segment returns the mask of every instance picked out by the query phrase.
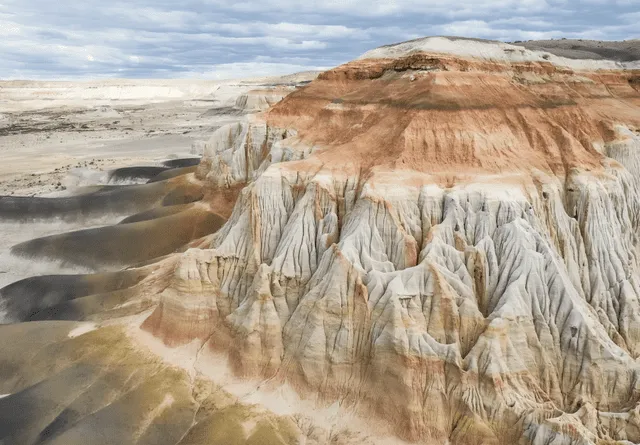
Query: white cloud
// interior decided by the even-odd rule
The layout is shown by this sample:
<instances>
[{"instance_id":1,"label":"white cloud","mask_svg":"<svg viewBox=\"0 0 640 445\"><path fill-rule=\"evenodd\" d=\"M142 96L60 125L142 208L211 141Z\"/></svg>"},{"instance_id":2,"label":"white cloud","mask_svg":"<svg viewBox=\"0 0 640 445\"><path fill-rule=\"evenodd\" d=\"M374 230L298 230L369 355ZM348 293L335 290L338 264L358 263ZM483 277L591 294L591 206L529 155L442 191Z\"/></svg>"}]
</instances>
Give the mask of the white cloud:
<instances>
[{"instance_id":1,"label":"white cloud","mask_svg":"<svg viewBox=\"0 0 640 445\"><path fill-rule=\"evenodd\" d=\"M632 13L626 14L625 14L621 16L622 21L629 23L635 24L637 27L639 22L640 24L640 11Z\"/></svg>"},{"instance_id":2,"label":"white cloud","mask_svg":"<svg viewBox=\"0 0 640 445\"><path fill-rule=\"evenodd\" d=\"M164 10L152 7L137 7L129 3L107 3L107 6L100 8L100 13L116 19L120 18L131 24L143 25L146 28L161 26L165 28L182 29L186 27L191 23L198 21L198 14L192 11L170 10Z\"/></svg>"},{"instance_id":3,"label":"white cloud","mask_svg":"<svg viewBox=\"0 0 640 445\"><path fill-rule=\"evenodd\" d=\"M273 36L290 38L306 36L314 36L314 38L319 38L332 39L350 37L363 37L368 32L361 29L348 27L340 25L317 25L302 23L293 23L287 22L271 23L257 22L233 23L214 23L207 25L206 29L220 31L226 31L241 35L251 35L257 33Z\"/></svg>"},{"instance_id":4,"label":"white cloud","mask_svg":"<svg viewBox=\"0 0 640 445\"><path fill-rule=\"evenodd\" d=\"M254 1L250 0L231 2L224 0L205 0L205 2L222 9L253 13L257 11L272 11L316 13L340 13L366 17L375 16L385 16L397 14L420 13L430 14L437 13L455 16L461 14L472 13L476 15L484 15L496 10L522 11L531 12L544 10L551 7L546 0L459 0L455 2L444 2L440 0L291 0L272 0Z\"/></svg>"},{"instance_id":5,"label":"white cloud","mask_svg":"<svg viewBox=\"0 0 640 445\"><path fill-rule=\"evenodd\" d=\"M119 76L144 77L165 77L263 75L334 66L354 58L373 47L428 35L454 35L505 40L543 39L565 37L607 39L622 39L637 35L639 0L463 0L452 2L437 0L243 0L234 3L223 0L136 0L111 2L92 0L80 2L69 0L2 0L0 13L0 78L31 77L41 78Z\"/></svg>"},{"instance_id":6,"label":"white cloud","mask_svg":"<svg viewBox=\"0 0 640 445\"><path fill-rule=\"evenodd\" d=\"M283 63L253 62L240 62L215 65L210 66L205 70L187 73L184 77L218 80L224 79L241 78L272 76L281 75L304 71L323 71L331 67Z\"/></svg>"}]
</instances>

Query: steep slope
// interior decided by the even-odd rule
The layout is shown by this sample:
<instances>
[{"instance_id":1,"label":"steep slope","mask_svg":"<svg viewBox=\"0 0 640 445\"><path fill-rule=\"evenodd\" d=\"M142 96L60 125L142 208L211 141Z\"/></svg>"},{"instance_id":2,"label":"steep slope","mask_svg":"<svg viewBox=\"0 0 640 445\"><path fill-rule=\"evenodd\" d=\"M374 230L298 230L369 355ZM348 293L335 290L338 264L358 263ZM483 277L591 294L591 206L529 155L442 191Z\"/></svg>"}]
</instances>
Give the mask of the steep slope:
<instances>
[{"instance_id":1,"label":"steep slope","mask_svg":"<svg viewBox=\"0 0 640 445\"><path fill-rule=\"evenodd\" d=\"M388 424L398 437L420 443L493 444L531 443L586 444L608 441L640 441L640 330L640 269L638 243L640 216L640 75L637 62L574 60L496 42L433 38L380 48L357 60L324 73L262 115L218 130L208 144L196 175L206 183L208 200L244 185L227 223L214 235L209 249L189 249L178 262L173 280L142 327L174 347L197 338L227 355L237 376L267 378L266 386L291 385L320 406L338 401L342 410L355 411L371 424Z\"/></svg>"}]
</instances>

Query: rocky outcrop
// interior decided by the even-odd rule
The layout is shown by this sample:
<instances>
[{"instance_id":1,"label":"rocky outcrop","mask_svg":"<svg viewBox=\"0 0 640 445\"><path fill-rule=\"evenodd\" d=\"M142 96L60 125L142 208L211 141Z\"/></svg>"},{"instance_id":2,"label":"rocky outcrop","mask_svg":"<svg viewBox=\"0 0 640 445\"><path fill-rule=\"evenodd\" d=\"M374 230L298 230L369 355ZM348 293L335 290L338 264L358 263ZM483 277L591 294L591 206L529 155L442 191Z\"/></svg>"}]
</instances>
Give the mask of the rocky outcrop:
<instances>
[{"instance_id":1,"label":"rocky outcrop","mask_svg":"<svg viewBox=\"0 0 640 445\"><path fill-rule=\"evenodd\" d=\"M295 137L297 133L292 129L280 128L269 125L259 118L251 118L244 122L226 125L217 130L203 148L204 156L198 170L198 177L206 181L210 186L227 187L250 182L257 178L270 164L302 159L312 152L313 148L302 143Z\"/></svg>"},{"instance_id":2,"label":"rocky outcrop","mask_svg":"<svg viewBox=\"0 0 640 445\"><path fill-rule=\"evenodd\" d=\"M282 88L262 89L251 90L240 95L235 102L235 107L246 112L253 113L267 110L281 100L293 90L286 88Z\"/></svg>"},{"instance_id":3,"label":"rocky outcrop","mask_svg":"<svg viewBox=\"0 0 640 445\"><path fill-rule=\"evenodd\" d=\"M409 51L384 49L323 74L305 89L297 90L264 115L243 124L222 127L208 143L197 176L218 188L246 183L226 224L213 236L210 249L191 249L181 256L174 279L143 326L173 347L199 337L215 350L226 352L237 375L268 378L271 385L288 383L319 404L339 403L393 428L401 438L422 443L489 444L589 444L604 441L640 441L636 412L640 401L640 330L640 261L638 255L640 211L640 98L630 79L638 73L580 62L580 70L528 56L492 60L475 55L437 52L412 43Z\"/></svg>"}]
</instances>

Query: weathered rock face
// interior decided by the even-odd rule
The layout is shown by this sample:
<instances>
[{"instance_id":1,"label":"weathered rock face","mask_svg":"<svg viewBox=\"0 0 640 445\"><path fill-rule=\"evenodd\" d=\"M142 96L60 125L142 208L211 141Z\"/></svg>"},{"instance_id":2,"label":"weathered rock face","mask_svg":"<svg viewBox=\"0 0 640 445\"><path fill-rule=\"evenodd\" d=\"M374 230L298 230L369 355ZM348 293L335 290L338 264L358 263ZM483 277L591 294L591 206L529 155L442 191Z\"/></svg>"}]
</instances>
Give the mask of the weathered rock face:
<instances>
[{"instance_id":1,"label":"weathered rock face","mask_svg":"<svg viewBox=\"0 0 640 445\"><path fill-rule=\"evenodd\" d=\"M247 112L253 113L266 110L281 100L293 90L284 87L280 88L251 90L239 96L235 102L235 107Z\"/></svg>"},{"instance_id":2,"label":"weathered rock face","mask_svg":"<svg viewBox=\"0 0 640 445\"><path fill-rule=\"evenodd\" d=\"M293 93L261 117L247 123L221 128L207 145L198 175L217 188L246 183L226 224L215 235L209 249L191 249L182 256L172 284L143 326L172 346L200 337L215 349L227 352L238 375L268 377L273 384L286 382L322 403L339 402L378 422L388 422L403 439L425 443L486 444L589 444L604 440L640 442L640 328L640 97L637 71L610 66L564 65L562 59L507 46L502 60L491 56L495 48L474 54L457 55L448 47L437 53L427 44L402 49L391 47L325 73L305 88Z\"/></svg>"}]
</instances>

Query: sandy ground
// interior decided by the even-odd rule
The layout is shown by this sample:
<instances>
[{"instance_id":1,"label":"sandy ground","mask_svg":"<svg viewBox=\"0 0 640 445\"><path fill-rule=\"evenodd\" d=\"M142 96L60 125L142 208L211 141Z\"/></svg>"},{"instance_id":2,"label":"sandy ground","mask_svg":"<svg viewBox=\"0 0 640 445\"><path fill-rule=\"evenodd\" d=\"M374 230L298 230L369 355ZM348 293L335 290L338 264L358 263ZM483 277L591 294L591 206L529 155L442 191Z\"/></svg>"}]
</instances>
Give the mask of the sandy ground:
<instances>
[{"instance_id":1,"label":"sandy ground","mask_svg":"<svg viewBox=\"0 0 640 445\"><path fill-rule=\"evenodd\" d=\"M0 195L43 196L72 193L79 177L97 177L90 172L134 165L153 165L163 160L191 155L192 145L197 141L206 141L214 131L222 125L244 119L248 111L235 106L238 97L251 91L275 88L294 88L313 78L318 73L303 73L283 77L219 82L174 80L118 80L75 82L0 81ZM80 273L89 271L78 268L66 268L54 263L39 262L18 258L9 252L12 245L35 238L85 228L118 223L124 216L114 215L93 221L67 222L52 220L23 223L0 221L0 287L27 276L56 273Z\"/></svg>"},{"instance_id":2,"label":"sandy ground","mask_svg":"<svg viewBox=\"0 0 640 445\"><path fill-rule=\"evenodd\" d=\"M212 132L223 124L244 118L242 113L214 112L233 102L238 93L252 87L230 88L215 96L189 97L185 100L176 100L163 91L146 91L148 98L141 94L131 99L108 98L115 92L103 91L100 99L86 93L101 89L90 83L84 84L86 88L62 94L57 99L33 100L33 95L51 95L51 90L43 83L21 83L18 87L6 88L7 83L0 82L0 195L45 196L72 192L78 177L91 177L90 170L107 170L128 165L152 165L162 160L189 155L193 142L207 139ZM122 218L120 214L93 221L67 222L57 220L35 221L27 223L0 221L0 288L17 280L35 275L91 272L78 267L65 267L58 263L23 259L10 254L10 247L33 238L116 223Z\"/></svg>"},{"instance_id":3,"label":"sandy ground","mask_svg":"<svg viewBox=\"0 0 640 445\"><path fill-rule=\"evenodd\" d=\"M351 439L351 443L360 443L366 445L410 445L398 438L384 425L355 414L351 408L338 402L323 406L313 398L305 399L292 387L287 383L273 382L269 379L254 379L235 376L226 354L215 353L212 348L203 348L203 342L197 339L185 345L177 347L168 347L150 333L140 329L141 325L150 314L150 310L137 315L114 321L119 324L126 324L128 337L138 346L147 350L170 365L184 369L193 380L198 376L205 377L238 399L239 403L263 407L276 415L291 416L307 423L309 427L320 427L327 431L337 433L341 432ZM69 335L95 330L95 324L87 323L75 329Z\"/></svg>"},{"instance_id":4,"label":"sandy ground","mask_svg":"<svg viewBox=\"0 0 640 445\"><path fill-rule=\"evenodd\" d=\"M194 142L207 139L212 132L223 124L241 119L242 115L210 114L212 107L208 104L173 101L156 104L124 105L118 104L84 108L52 108L4 113L0 128L0 194L32 195L46 193L60 188L65 177L71 169L82 168L103 170L128 165L143 165L172 157L188 155Z\"/></svg>"},{"instance_id":5,"label":"sandy ground","mask_svg":"<svg viewBox=\"0 0 640 445\"><path fill-rule=\"evenodd\" d=\"M0 81L0 190L0 194L36 195L58 190L64 186L63 180L70 170L83 168L103 170L128 165L142 165L173 157L188 155L194 142L207 140L213 131L225 124L243 119L246 111L235 107L238 97L250 91L274 88L294 88L312 79L318 73L302 73L281 77L218 82L212 81L158 80L115 80L80 82L60 82Z\"/></svg>"}]
</instances>

